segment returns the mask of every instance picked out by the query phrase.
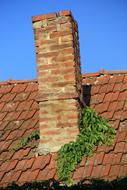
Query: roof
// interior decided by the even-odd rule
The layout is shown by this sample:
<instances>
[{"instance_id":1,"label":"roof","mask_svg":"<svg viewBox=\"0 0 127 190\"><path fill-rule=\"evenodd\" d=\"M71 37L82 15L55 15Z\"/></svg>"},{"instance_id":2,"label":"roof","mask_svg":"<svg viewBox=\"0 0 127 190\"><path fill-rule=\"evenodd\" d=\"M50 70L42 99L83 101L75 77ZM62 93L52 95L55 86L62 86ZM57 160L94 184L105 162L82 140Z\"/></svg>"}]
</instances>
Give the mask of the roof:
<instances>
[{"instance_id":1,"label":"roof","mask_svg":"<svg viewBox=\"0 0 127 190\"><path fill-rule=\"evenodd\" d=\"M39 107L36 99L38 91L38 84L36 80L22 81L13 81L0 82L0 186L4 187L14 182L20 185L26 183L26 182L46 180L52 178L57 179L56 164L55 160L56 154L38 155L35 150L39 142L34 140L26 146L15 152L11 150L19 143L20 139L28 134L32 131L38 129L38 124L39 118L38 113ZM92 157L86 158L85 157L77 167L73 174L73 178L78 181L84 178L104 178L112 180L118 177L127 175L127 71L107 71L103 70L99 72L93 73L83 74L84 99L87 105L94 107L98 114L109 118L110 122L117 132L113 145L109 146L104 145L97 147Z\"/></svg>"}]
</instances>

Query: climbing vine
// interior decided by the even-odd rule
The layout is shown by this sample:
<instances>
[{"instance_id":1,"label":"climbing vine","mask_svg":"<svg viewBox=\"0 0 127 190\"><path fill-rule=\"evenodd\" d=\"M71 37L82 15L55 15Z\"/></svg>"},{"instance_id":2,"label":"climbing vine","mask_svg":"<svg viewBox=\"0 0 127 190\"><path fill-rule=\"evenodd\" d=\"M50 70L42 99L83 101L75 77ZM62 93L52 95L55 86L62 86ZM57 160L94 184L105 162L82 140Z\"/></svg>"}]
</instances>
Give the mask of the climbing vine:
<instances>
[{"instance_id":1,"label":"climbing vine","mask_svg":"<svg viewBox=\"0 0 127 190\"><path fill-rule=\"evenodd\" d=\"M22 137L20 141L13 149L14 152L27 145L28 143L34 139L36 140L40 138L40 134L39 130L35 130L31 132L31 133L24 137Z\"/></svg>"},{"instance_id":2,"label":"climbing vine","mask_svg":"<svg viewBox=\"0 0 127 190\"><path fill-rule=\"evenodd\" d=\"M111 145L113 141L114 137L116 133L114 128L111 127L107 119L97 115L94 109L93 109L89 107L84 107L81 114L80 125L80 133L77 137L76 141L74 142L70 142L61 147L62 148L58 151L57 158L58 175L60 179L66 183L68 185L69 185L73 184L73 180L71 176L71 174L75 169L78 163L82 160L83 156L89 156L93 154L93 150L95 146L103 144L106 144Z\"/></svg>"}]
</instances>

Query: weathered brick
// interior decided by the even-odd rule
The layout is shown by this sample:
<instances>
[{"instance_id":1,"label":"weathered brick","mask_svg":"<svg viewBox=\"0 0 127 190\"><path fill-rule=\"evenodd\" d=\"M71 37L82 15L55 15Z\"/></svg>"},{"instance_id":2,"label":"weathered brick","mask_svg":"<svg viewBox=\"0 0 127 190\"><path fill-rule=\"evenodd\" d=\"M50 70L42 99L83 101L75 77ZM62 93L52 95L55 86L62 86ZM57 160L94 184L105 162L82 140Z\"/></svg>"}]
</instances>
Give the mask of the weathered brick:
<instances>
[{"instance_id":1,"label":"weathered brick","mask_svg":"<svg viewBox=\"0 0 127 190\"><path fill-rule=\"evenodd\" d=\"M77 29L77 25L73 19L70 11L66 10L67 11L63 11L56 15L56 14L41 15L33 18L33 25L35 37L36 45L37 62L38 72L38 84L39 91L37 99L39 103L40 131L41 137L40 141L39 148L43 149L43 147L49 149L49 151L53 152L58 150L60 146L64 144L70 140L74 140L79 132L78 126L79 124L79 114L80 112L78 100L81 92L81 73L80 68L78 36Z\"/></svg>"},{"instance_id":2,"label":"weathered brick","mask_svg":"<svg viewBox=\"0 0 127 190\"><path fill-rule=\"evenodd\" d=\"M32 19L33 22L43 20L45 19L56 18L56 13L51 13L47 14L44 14L36 16L33 16Z\"/></svg>"},{"instance_id":3,"label":"weathered brick","mask_svg":"<svg viewBox=\"0 0 127 190\"><path fill-rule=\"evenodd\" d=\"M67 16L71 15L71 11L69 10L62 10L64 11L60 11L59 14L61 16Z\"/></svg>"}]
</instances>

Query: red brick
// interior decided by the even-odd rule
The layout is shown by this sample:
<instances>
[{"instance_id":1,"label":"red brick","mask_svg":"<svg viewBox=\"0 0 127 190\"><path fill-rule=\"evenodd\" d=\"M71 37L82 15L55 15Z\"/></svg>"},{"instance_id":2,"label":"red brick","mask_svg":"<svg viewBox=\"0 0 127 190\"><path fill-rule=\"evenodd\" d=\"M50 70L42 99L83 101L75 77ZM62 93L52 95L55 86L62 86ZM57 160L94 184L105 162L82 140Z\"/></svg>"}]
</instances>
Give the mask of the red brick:
<instances>
[{"instance_id":1,"label":"red brick","mask_svg":"<svg viewBox=\"0 0 127 190\"><path fill-rule=\"evenodd\" d=\"M58 37L64 36L72 34L72 30L70 29L69 31L69 29L65 31L59 31L51 33L50 36L51 39ZM53 53L52 55L54 55ZM51 55L51 57L52 57L52 56Z\"/></svg>"},{"instance_id":2,"label":"red brick","mask_svg":"<svg viewBox=\"0 0 127 190\"><path fill-rule=\"evenodd\" d=\"M57 14L56 16L56 13L51 13L47 14L44 14L36 16L33 16L32 19L33 22L43 20L45 19L56 18Z\"/></svg>"},{"instance_id":3,"label":"red brick","mask_svg":"<svg viewBox=\"0 0 127 190\"><path fill-rule=\"evenodd\" d=\"M60 130L55 130L51 129L53 130L43 132L43 134L44 136L49 135L50 136L55 135L59 135L60 134Z\"/></svg>"},{"instance_id":4,"label":"red brick","mask_svg":"<svg viewBox=\"0 0 127 190\"><path fill-rule=\"evenodd\" d=\"M104 157L103 162L104 166L106 164L111 164L112 163L113 155L114 154L108 153L110 154L105 154Z\"/></svg>"},{"instance_id":5,"label":"red brick","mask_svg":"<svg viewBox=\"0 0 127 190\"><path fill-rule=\"evenodd\" d=\"M112 165L110 171L109 176L117 176L115 177L119 176L120 166L121 165L114 165L113 167Z\"/></svg>"},{"instance_id":6,"label":"red brick","mask_svg":"<svg viewBox=\"0 0 127 190\"><path fill-rule=\"evenodd\" d=\"M59 14L61 16L68 16L72 14L70 10L62 10L64 11L60 11Z\"/></svg>"},{"instance_id":7,"label":"red brick","mask_svg":"<svg viewBox=\"0 0 127 190\"><path fill-rule=\"evenodd\" d=\"M50 52L42 53L38 54L38 58L44 57L45 58L49 58L52 57L50 58L58 56L58 52L56 51L57 52L53 51L55 52ZM56 32L57 33L52 33L50 36L54 37L55 35L57 38L57 34L59 37L60 34ZM46 69L46 65L43 65L43 69ZM51 63L52 67L50 68L53 68L53 66Z\"/></svg>"}]
</instances>

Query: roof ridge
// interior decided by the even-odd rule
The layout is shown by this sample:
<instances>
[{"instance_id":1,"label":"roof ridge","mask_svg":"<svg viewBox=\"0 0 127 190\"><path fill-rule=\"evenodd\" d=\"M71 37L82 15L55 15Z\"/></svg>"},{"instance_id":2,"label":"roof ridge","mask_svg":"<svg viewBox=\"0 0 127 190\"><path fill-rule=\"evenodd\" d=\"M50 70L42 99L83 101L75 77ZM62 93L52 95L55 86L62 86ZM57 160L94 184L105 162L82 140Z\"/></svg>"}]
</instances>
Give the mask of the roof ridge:
<instances>
[{"instance_id":1,"label":"roof ridge","mask_svg":"<svg viewBox=\"0 0 127 190\"><path fill-rule=\"evenodd\" d=\"M4 81L0 81L0 85L14 84L24 83L37 82L37 79L30 79L28 80L10 80Z\"/></svg>"},{"instance_id":2,"label":"roof ridge","mask_svg":"<svg viewBox=\"0 0 127 190\"><path fill-rule=\"evenodd\" d=\"M108 75L119 74L127 74L127 70L111 70L99 69L101 70L97 72L83 73L82 72L82 76L83 78L90 77L96 77L101 75L110 74ZM11 80L13 79L10 80L0 81L0 85L13 84L24 83L37 82L37 79L33 79L21 80L23 79L19 80Z\"/></svg>"},{"instance_id":3,"label":"roof ridge","mask_svg":"<svg viewBox=\"0 0 127 190\"><path fill-rule=\"evenodd\" d=\"M101 69L99 70L101 71L97 72L83 73L82 76L83 78L90 77L96 77L101 75L105 75L108 74L106 75L120 74L127 74L127 70L109 70Z\"/></svg>"}]
</instances>

